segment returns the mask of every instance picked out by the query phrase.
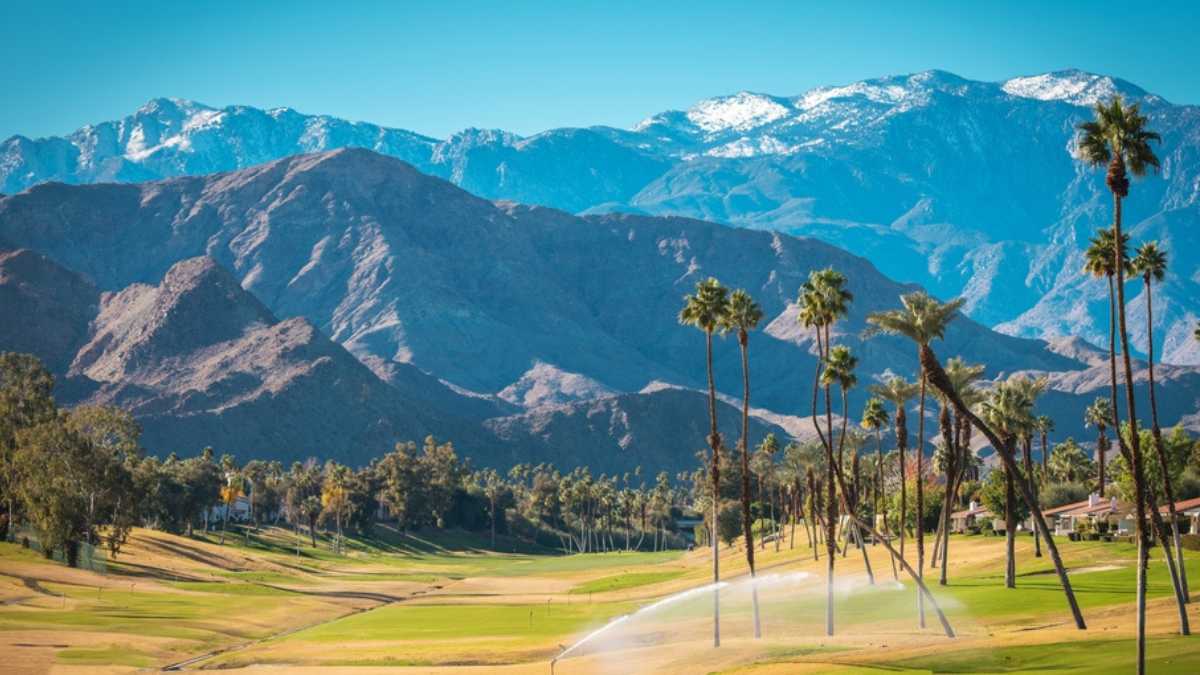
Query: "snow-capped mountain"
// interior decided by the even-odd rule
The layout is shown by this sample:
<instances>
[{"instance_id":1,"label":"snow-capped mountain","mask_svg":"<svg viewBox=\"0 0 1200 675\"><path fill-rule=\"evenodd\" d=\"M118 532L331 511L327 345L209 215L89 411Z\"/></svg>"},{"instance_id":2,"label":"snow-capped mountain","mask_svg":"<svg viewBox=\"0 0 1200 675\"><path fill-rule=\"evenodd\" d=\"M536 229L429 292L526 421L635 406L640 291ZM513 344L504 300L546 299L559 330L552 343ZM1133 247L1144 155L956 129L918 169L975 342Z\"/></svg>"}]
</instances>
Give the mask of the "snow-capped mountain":
<instances>
[{"instance_id":1,"label":"snow-capped mountain","mask_svg":"<svg viewBox=\"0 0 1200 675\"><path fill-rule=\"evenodd\" d=\"M891 278L920 283L942 296L965 295L972 317L1013 334L1047 338L1076 333L1096 343L1105 342L1105 288L1080 274L1081 253L1093 231L1111 221L1111 201L1100 174L1072 158L1074 125L1091 115L1088 106L1117 94L1141 104L1162 137L1163 172L1135 183L1124 213L1134 240L1159 239L1171 257L1171 275L1156 291L1155 353L1173 363L1200 363L1200 351L1188 337L1200 313L1200 159L1200 108L1170 103L1122 79L1065 70L995 82L972 81L940 70L819 88L789 98L748 92L703 100L688 109L655 114L629 130L604 127L556 129L526 138L498 130L468 129L442 141L401 130L300 113L290 109L215 108L188 101L156 99L125 119L86 127L66 137L34 140L17 136L0 143L0 193L14 193L40 182L127 182L238 169L298 153L358 146L399 158L483 197L546 205L577 213L624 211L656 215L683 215L816 237L867 257ZM1140 286L1130 286L1130 307L1141 308ZM1134 329L1134 342L1145 351L1145 329Z\"/></svg>"}]
</instances>

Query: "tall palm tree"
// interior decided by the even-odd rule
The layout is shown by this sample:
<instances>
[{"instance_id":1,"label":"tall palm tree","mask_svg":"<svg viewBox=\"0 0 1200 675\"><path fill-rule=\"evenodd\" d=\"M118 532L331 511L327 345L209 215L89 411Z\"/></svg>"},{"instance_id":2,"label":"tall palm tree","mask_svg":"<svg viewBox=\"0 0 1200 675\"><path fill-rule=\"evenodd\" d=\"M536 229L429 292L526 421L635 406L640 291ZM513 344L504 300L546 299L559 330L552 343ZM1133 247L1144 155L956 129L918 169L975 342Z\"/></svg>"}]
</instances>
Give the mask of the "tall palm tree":
<instances>
[{"instance_id":1,"label":"tall palm tree","mask_svg":"<svg viewBox=\"0 0 1200 675\"><path fill-rule=\"evenodd\" d=\"M1021 385L1014 378L999 384L981 406L982 416L999 435L1009 454L1014 452L1016 443L1030 423L1033 401ZM1005 587L1016 588L1016 573L1014 544L1016 524L1014 504L1015 498L1014 484L1018 477L1006 465L1005 470L1006 496L1005 501L1006 558Z\"/></svg>"},{"instance_id":2,"label":"tall palm tree","mask_svg":"<svg viewBox=\"0 0 1200 675\"><path fill-rule=\"evenodd\" d=\"M1034 468L1032 460L1032 439L1037 430L1037 418L1031 413L1022 419L1018 434L1022 444L1024 477L1029 484L1032 492L1037 499L1038 493L1038 482L1034 480ZM1031 407L1036 403L1036 399L1046 390L1047 382L1045 378L1032 379L1024 376L1013 378L1014 385L1022 390L1029 400ZM1042 557L1040 542L1035 536L1035 557Z\"/></svg>"},{"instance_id":3,"label":"tall palm tree","mask_svg":"<svg viewBox=\"0 0 1200 675\"><path fill-rule=\"evenodd\" d=\"M883 506L884 460L882 449L882 431L889 423L890 419L882 399L877 397L872 397L866 403L861 417L860 425L863 429L874 432L876 439L876 458L873 507L874 514L884 516L885 530L886 532L886 516Z\"/></svg>"},{"instance_id":4,"label":"tall palm tree","mask_svg":"<svg viewBox=\"0 0 1200 675\"><path fill-rule=\"evenodd\" d=\"M901 297L905 309L879 313L872 322L882 330L907 336L918 344L921 369L931 385L943 393L972 427L981 431L1000 457L1006 469L1016 474L1018 470L1010 448L1002 442L999 435L984 422L954 390L953 385L929 344L933 338L941 338L949 322L955 317L961 302L939 303L920 291ZM1043 538L1078 628L1085 629L1086 625L1071 586L1067 573L1039 506L1026 484L1021 483L1021 495L1029 508L1038 531Z\"/></svg>"},{"instance_id":5,"label":"tall palm tree","mask_svg":"<svg viewBox=\"0 0 1200 675\"><path fill-rule=\"evenodd\" d=\"M749 378L748 347L749 331L754 330L762 319L763 313L760 307L744 289L737 289L730 294L726 309L720 320L722 329L735 332L740 349L743 377L743 396L741 437L739 443L740 448L742 483L741 501L747 560L751 577L755 577L754 549L751 521L749 452L748 447L750 382ZM761 627L758 603L757 587L752 585L754 632L755 638L761 638Z\"/></svg>"},{"instance_id":6,"label":"tall palm tree","mask_svg":"<svg viewBox=\"0 0 1200 675\"><path fill-rule=\"evenodd\" d=\"M839 436L835 470L840 471L844 469L844 451L848 434L847 428L849 417L848 391L857 384L857 377L854 373L858 360L845 345L837 345L830 350L822 376L822 384L828 387L836 382L841 393L841 406L842 428ZM861 549L870 586L874 584L874 577L866 547L861 546L862 537L857 524L851 524L850 529ZM849 499L851 507L855 505L855 500L844 494L842 499ZM858 455L858 447L853 449L855 459ZM856 494L859 480L855 480Z\"/></svg>"},{"instance_id":7,"label":"tall palm tree","mask_svg":"<svg viewBox=\"0 0 1200 675\"><path fill-rule=\"evenodd\" d=\"M711 277L697 283L694 294L684 296L684 305L677 318L681 324L696 327L705 334L706 350L706 366L709 396L710 433L708 437L711 461L712 505L712 526L714 638L714 647L720 646L719 571L719 551L716 533L719 511L720 477L720 452L721 440L717 427L715 383L713 373L712 340L714 333L722 330L722 318L727 314L728 290L716 279Z\"/></svg>"},{"instance_id":8,"label":"tall palm tree","mask_svg":"<svg viewBox=\"0 0 1200 675\"><path fill-rule=\"evenodd\" d=\"M1165 497L1167 501L1178 567L1180 574L1180 584L1184 599L1190 602L1185 565L1176 509L1173 484L1167 464L1160 424L1158 420L1154 373L1154 344L1152 298L1152 281L1161 282L1164 278L1167 266L1167 258L1165 252L1160 249L1156 242L1147 242L1138 248L1131 264L1134 272L1142 277L1146 297L1147 343L1149 398L1152 416L1152 435L1158 459Z\"/></svg>"},{"instance_id":9,"label":"tall palm tree","mask_svg":"<svg viewBox=\"0 0 1200 675\"><path fill-rule=\"evenodd\" d=\"M870 386L870 393L892 403L895 409L894 424L897 446L900 490L899 551L901 559L905 554L905 533L907 518L906 460L905 455L907 448L907 417L906 408L909 402L917 395L918 386L894 375L881 384Z\"/></svg>"},{"instance_id":10,"label":"tall palm tree","mask_svg":"<svg viewBox=\"0 0 1200 675\"><path fill-rule=\"evenodd\" d=\"M1119 96L1113 98L1109 104L1097 103L1095 110L1097 119L1080 124L1079 153L1084 162L1096 166L1107 166L1106 183L1113 196L1113 227L1116 240L1122 242L1122 201L1128 194L1130 182L1127 173L1139 177L1161 165L1150 144L1161 141L1160 136L1147 128L1147 119L1136 104L1126 106ZM1138 540L1137 605L1137 673L1145 673L1145 628L1146 576L1148 565L1148 553L1145 529L1146 489L1135 402L1133 372L1129 351L1124 289L1125 273L1118 246L1113 258L1116 272L1117 314L1125 381L1127 411L1129 424L1130 466L1135 488L1135 531Z\"/></svg>"},{"instance_id":11,"label":"tall palm tree","mask_svg":"<svg viewBox=\"0 0 1200 675\"><path fill-rule=\"evenodd\" d=\"M933 565L937 564L940 552L941 564L940 585L946 585L948 581L947 565L950 518L955 498L971 454L969 439L963 439L961 417L952 418L951 412L952 404L939 391L938 396L940 411L939 418L945 455L943 468L945 473L946 485L938 535L935 539ZM982 376L985 370L984 365L969 365L962 358L954 357L947 362L946 371L956 392L965 399L977 400L978 395L974 382Z\"/></svg>"},{"instance_id":12,"label":"tall palm tree","mask_svg":"<svg viewBox=\"0 0 1200 675\"><path fill-rule=\"evenodd\" d=\"M964 301L960 299L943 304L922 291L900 296L904 309L871 313L867 320L881 332L905 336L917 343L919 349L927 348L931 341L941 337L949 318L960 308ZM921 522L924 511L924 482L923 461L925 438L924 432L927 377L922 361L919 378L919 411L916 462L916 513L917 571L923 577L925 552L924 547L924 529ZM925 627L923 596L918 595L919 626Z\"/></svg>"},{"instance_id":13,"label":"tall palm tree","mask_svg":"<svg viewBox=\"0 0 1200 675\"><path fill-rule=\"evenodd\" d=\"M1107 426L1111 421L1114 414L1112 410L1113 405L1111 400L1103 397L1097 397L1092 404L1085 409L1085 426L1095 426L1098 434L1097 445L1097 459L1098 481L1097 491L1100 497L1104 497L1106 480L1105 473L1105 465L1106 455L1109 448L1109 442L1106 434Z\"/></svg>"},{"instance_id":14,"label":"tall palm tree","mask_svg":"<svg viewBox=\"0 0 1200 675\"><path fill-rule=\"evenodd\" d=\"M835 479L836 468L833 457L832 426L831 382L825 382L824 393L826 425L823 433L817 414L817 402L822 371L830 350L831 328L838 319L846 315L853 296L845 287L846 279L844 275L830 268L812 271L808 280L801 286L799 302L800 306L799 320L803 326L813 328L818 354L817 371L814 378L812 397L812 421L826 452L826 520L825 527L827 560L826 635L834 635L833 601L834 562L836 546L837 509Z\"/></svg>"}]
</instances>

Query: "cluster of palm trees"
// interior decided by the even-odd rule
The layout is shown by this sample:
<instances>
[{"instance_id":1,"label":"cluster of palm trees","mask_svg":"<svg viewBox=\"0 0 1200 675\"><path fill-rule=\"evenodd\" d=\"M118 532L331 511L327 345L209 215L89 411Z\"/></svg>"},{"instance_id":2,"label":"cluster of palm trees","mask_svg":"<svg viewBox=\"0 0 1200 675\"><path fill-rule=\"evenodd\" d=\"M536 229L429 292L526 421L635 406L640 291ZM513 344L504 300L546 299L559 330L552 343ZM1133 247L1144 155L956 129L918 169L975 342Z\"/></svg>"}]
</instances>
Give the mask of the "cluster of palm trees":
<instances>
[{"instance_id":1,"label":"cluster of palm trees","mask_svg":"<svg viewBox=\"0 0 1200 675\"><path fill-rule=\"evenodd\" d=\"M861 543L869 581L874 579L862 540L868 532L916 582L918 622L924 627L927 601L933 608L947 635L954 633L924 583L927 538L919 516L925 512L925 408L931 392L937 402L941 442L934 460L946 483L930 566L941 564L941 584L946 583L950 512L959 488L978 460L970 449L973 432L981 432L1000 459L1004 478L1007 557L1006 585L1016 587L1013 538L1019 498L1036 528L1035 555L1041 556L1043 547L1051 560L1078 629L1087 628L1069 578L1040 506L1032 444L1040 436L1043 481L1047 474L1048 436L1054 426L1052 418L1034 413L1035 401L1048 385L1045 379L1014 377L984 389L978 384L985 368L954 358L943 364L932 348L962 307L962 300L942 302L921 291L902 295L900 308L868 315L869 332L906 337L917 347L919 370L915 384L895 376L873 386L859 425L876 436L876 486L883 485L882 434L890 419L884 402L892 404L899 464L901 525L894 548L878 486L872 507L884 532L858 516L859 494L847 488L845 452L848 437L849 391L857 385L856 358L847 345L835 344L835 324L846 316L853 298L840 271L815 270L800 288L798 321L813 332L817 364L812 380L811 419L824 456L822 476L808 475L809 514L822 525L826 547L826 632L834 633L833 583L839 523L844 535ZM1109 430L1132 473L1136 506L1138 638L1137 670L1143 673L1148 522L1158 534L1174 581L1180 610L1181 632L1187 634L1187 592L1178 530L1166 525L1147 481L1148 474L1136 415L1133 372L1126 321L1125 285L1128 274L1140 277L1144 285L1148 342L1151 434L1171 521L1175 522L1174 495L1163 447L1154 389L1152 284L1164 279L1167 257L1155 241L1142 244L1131 261L1127 255L1128 237L1122 230L1122 201L1129 191L1129 173L1139 177L1160 164L1150 145L1159 139L1137 107L1116 99L1096 106L1096 119L1079 125L1079 157L1088 164L1107 167L1106 183L1115 201L1112 228L1100 229L1086 253L1084 270L1107 281L1110 301L1110 397L1099 399L1088 409L1085 420L1099 432L1099 493L1103 495ZM709 397L711 476L714 496L719 494L719 460L723 445L717 428L711 345L714 334L737 331L743 366L742 499L747 558L754 575L747 444L750 387L747 337L762 318L762 311L744 290L730 292L711 277L697 284L694 294L686 296L679 320L705 332ZM915 568L906 556L908 405L915 397L918 411L915 457ZM1125 422L1122 426L1118 393L1117 344L1119 340L1125 396ZM719 645L719 601L714 590L714 645ZM713 536L713 583L719 582L716 540ZM839 406L840 430L834 424L834 403ZM755 635L760 635L757 602L755 597ZM858 466L857 447L851 461Z\"/></svg>"}]
</instances>

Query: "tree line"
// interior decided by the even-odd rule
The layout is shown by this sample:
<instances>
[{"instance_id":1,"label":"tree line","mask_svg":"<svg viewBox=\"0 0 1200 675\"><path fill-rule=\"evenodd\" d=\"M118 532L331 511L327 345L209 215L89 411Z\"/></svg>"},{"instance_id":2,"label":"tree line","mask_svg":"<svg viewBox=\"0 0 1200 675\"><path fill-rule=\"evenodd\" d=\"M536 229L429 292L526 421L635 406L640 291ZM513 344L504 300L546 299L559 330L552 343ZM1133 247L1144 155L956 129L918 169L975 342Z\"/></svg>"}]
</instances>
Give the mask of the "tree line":
<instances>
[{"instance_id":1,"label":"tree line","mask_svg":"<svg viewBox=\"0 0 1200 675\"><path fill-rule=\"evenodd\" d=\"M493 550L500 534L570 553L622 550L662 550L686 545L675 524L686 505L687 494L662 473L648 480L639 469L619 476L593 476L586 467L563 472L548 464L519 464L502 473L493 468L477 469L458 455L452 443L426 438L422 444L406 441L358 468L315 458L285 466L279 461L252 459L240 464L234 456L206 448L194 457L148 455L140 444L140 427L127 411L111 406L58 407L53 396L54 378L35 356L3 352L0 365L0 538L13 539L19 529L33 533L46 556L59 552L72 567L78 563L81 546L102 546L117 556L133 527L142 526L190 536L201 530L224 545L236 507L244 506L245 516L232 523L248 541L251 532L267 526L292 528L298 542L306 537L312 547L318 546L318 532L328 532L332 550L342 552L348 532L368 537L377 523L389 523L402 531L457 528L489 535Z\"/></svg>"}]
</instances>

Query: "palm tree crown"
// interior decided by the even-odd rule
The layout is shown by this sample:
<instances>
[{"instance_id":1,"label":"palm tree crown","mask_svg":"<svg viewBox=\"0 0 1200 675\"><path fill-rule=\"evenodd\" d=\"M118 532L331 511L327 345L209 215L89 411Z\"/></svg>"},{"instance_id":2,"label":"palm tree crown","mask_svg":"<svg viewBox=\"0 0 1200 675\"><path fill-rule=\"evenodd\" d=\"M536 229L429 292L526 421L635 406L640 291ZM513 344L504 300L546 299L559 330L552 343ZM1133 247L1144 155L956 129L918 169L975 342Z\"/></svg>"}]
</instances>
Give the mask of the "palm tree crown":
<instances>
[{"instance_id":1,"label":"palm tree crown","mask_svg":"<svg viewBox=\"0 0 1200 675\"><path fill-rule=\"evenodd\" d=\"M901 409L905 408L910 401L918 395L918 385L897 376L892 376L881 384L871 385L869 389L870 393L891 403Z\"/></svg>"},{"instance_id":2,"label":"palm tree crown","mask_svg":"<svg viewBox=\"0 0 1200 675\"><path fill-rule=\"evenodd\" d=\"M827 326L846 314L849 304L853 299L853 295L845 288L847 280L843 274L831 268L811 271L808 280L801 285L799 322L806 327L820 327Z\"/></svg>"},{"instance_id":3,"label":"palm tree crown","mask_svg":"<svg viewBox=\"0 0 1200 675\"><path fill-rule=\"evenodd\" d=\"M1107 428L1111 421L1112 417L1112 404L1110 399L1105 397L1097 397L1092 404L1087 407L1084 414L1086 426L1095 427L1102 432Z\"/></svg>"},{"instance_id":4,"label":"palm tree crown","mask_svg":"<svg viewBox=\"0 0 1200 675\"><path fill-rule=\"evenodd\" d=\"M723 319L726 315L729 301L728 294L728 289L721 285L717 279L711 277L697 283L694 294L684 296L684 305L679 314L678 319L681 324L693 326L707 333L712 333L723 329Z\"/></svg>"},{"instance_id":5,"label":"palm tree crown","mask_svg":"<svg viewBox=\"0 0 1200 675\"><path fill-rule=\"evenodd\" d=\"M871 313L866 320L872 324L874 331L907 337L921 346L928 346L933 340L942 338L948 324L955 316L965 302L962 298L943 303L922 291L918 291L900 296L904 308Z\"/></svg>"},{"instance_id":6,"label":"palm tree crown","mask_svg":"<svg viewBox=\"0 0 1200 675\"><path fill-rule=\"evenodd\" d=\"M749 331L755 329L763 317L763 313L760 307L744 289L737 289L729 295L725 311L720 317L719 324L722 330L736 331L740 342L744 342Z\"/></svg>"},{"instance_id":7,"label":"palm tree crown","mask_svg":"<svg viewBox=\"0 0 1200 675\"><path fill-rule=\"evenodd\" d=\"M1115 234L1113 228L1102 228L1097 231L1096 236L1091 239L1089 247L1085 251L1085 262L1082 270L1097 278L1115 276L1114 257ZM1124 272L1128 273L1132 271L1128 253L1129 236L1123 232L1121 238L1121 257L1124 262Z\"/></svg>"},{"instance_id":8,"label":"palm tree crown","mask_svg":"<svg viewBox=\"0 0 1200 675\"><path fill-rule=\"evenodd\" d=\"M844 391L853 387L857 384L857 377L853 372L859 360L853 355L848 347L841 345L837 345L831 349L821 376L821 384L826 387L837 383Z\"/></svg>"},{"instance_id":9,"label":"palm tree crown","mask_svg":"<svg viewBox=\"0 0 1200 675\"><path fill-rule=\"evenodd\" d=\"M867 401L864 408L860 425L863 429L877 431L886 427L889 422L889 416L881 398L873 397Z\"/></svg>"},{"instance_id":10,"label":"palm tree crown","mask_svg":"<svg viewBox=\"0 0 1200 675\"><path fill-rule=\"evenodd\" d=\"M1163 280L1167 266L1167 257L1164 251L1158 247L1157 242L1152 241L1145 243L1136 250L1136 254L1131 263L1131 271L1141 276L1147 284L1152 280L1159 281Z\"/></svg>"},{"instance_id":11,"label":"palm tree crown","mask_svg":"<svg viewBox=\"0 0 1200 675\"><path fill-rule=\"evenodd\" d=\"M1136 176L1143 176L1149 168L1157 169L1161 166L1159 160L1150 146L1150 142L1161 142L1160 135L1146 128L1147 118L1141 114L1138 104L1126 105L1120 96L1116 96L1107 104L1098 101L1095 108L1095 120L1079 123L1078 155L1083 161L1096 166L1110 165L1106 182L1113 193L1123 198L1128 194L1129 181L1125 174L1126 167Z\"/></svg>"}]
</instances>

